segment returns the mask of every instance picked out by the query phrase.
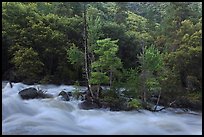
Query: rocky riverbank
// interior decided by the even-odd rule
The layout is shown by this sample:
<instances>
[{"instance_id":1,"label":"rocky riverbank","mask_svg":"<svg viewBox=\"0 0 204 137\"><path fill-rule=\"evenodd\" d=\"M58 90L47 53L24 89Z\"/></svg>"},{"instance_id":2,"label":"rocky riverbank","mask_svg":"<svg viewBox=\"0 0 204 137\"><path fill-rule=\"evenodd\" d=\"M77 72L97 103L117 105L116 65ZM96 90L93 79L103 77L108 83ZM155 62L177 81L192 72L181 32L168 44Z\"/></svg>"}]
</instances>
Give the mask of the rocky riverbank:
<instances>
[{"instance_id":1,"label":"rocky riverbank","mask_svg":"<svg viewBox=\"0 0 204 137\"><path fill-rule=\"evenodd\" d=\"M81 109L86 109L84 110L93 109L98 109L100 108L109 109L112 111L127 111L143 109L147 109L147 110L155 112L160 111L169 107L178 108L190 109L193 110L202 111L202 104L199 102L189 102L189 100L185 100L181 98L179 101L175 101L168 104L162 99L161 99L159 104L157 104L164 107L160 107L156 108L156 100L152 100L148 102L143 102L142 100L129 98L126 97L121 95L115 94L109 90L105 90L101 87L100 86L99 91L96 90L99 88L93 87L92 86L92 91L94 94L92 97L90 91L77 91L71 92L63 91L63 90L59 92L58 96L60 96L63 101L70 101L70 98L73 99L79 100L83 101L77 105ZM22 90L18 93L22 99L36 99L49 98L53 98L54 96L41 90L38 90L32 87L31 88L27 88ZM97 91L99 93L98 96L96 95Z\"/></svg>"}]
</instances>

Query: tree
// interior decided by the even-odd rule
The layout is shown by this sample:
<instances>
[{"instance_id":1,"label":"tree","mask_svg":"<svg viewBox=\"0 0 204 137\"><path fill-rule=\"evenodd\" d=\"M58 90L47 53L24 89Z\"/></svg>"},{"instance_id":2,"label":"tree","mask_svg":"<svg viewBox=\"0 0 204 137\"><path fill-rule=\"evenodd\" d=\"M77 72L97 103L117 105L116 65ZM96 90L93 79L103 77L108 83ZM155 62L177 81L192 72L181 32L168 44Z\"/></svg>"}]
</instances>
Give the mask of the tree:
<instances>
[{"instance_id":1,"label":"tree","mask_svg":"<svg viewBox=\"0 0 204 137\"><path fill-rule=\"evenodd\" d=\"M117 9L116 7L115 21L116 23L121 24L121 23L126 24L127 12L126 14L127 8L127 2L116 2L116 5Z\"/></svg>"},{"instance_id":2,"label":"tree","mask_svg":"<svg viewBox=\"0 0 204 137\"><path fill-rule=\"evenodd\" d=\"M85 68L85 72L86 76L87 84L88 91L90 91L92 98L93 96L93 94L91 89L90 78L90 66L89 59L90 61L89 56L88 42L87 29L87 20L86 13L87 15L86 11L87 13L86 8L86 4L84 3L83 7L84 7L83 11L84 15L84 56Z\"/></svg>"},{"instance_id":3,"label":"tree","mask_svg":"<svg viewBox=\"0 0 204 137\"><path fill-rule=\"evenodd\" d=\"M12 54L16 51L11 49L16 45L20 45L23 47L28 48L32 47L35 52L37 52L40 59L43 62L44 66L43 68L44 76L60 77L66 78L63 76L69 76L69 73L65 74L66 72L71 71L66 69L62 69L62 67L70 68L72 67L70 63L61 63L66 61L66 51L64 50L67 46L72 45L69 43L74 43L80 47L82 40L81 34L82 22L81 24L82 19L78 16L72 18L62 17L58 15L53 12L56 7L51 4L53 3L22 3L16 2L18 3L7 3L3 4L3 11L2 15L3 23L3 31L2 31L4 39L3 43L5 43L4 49L8 49L8 56L9 62ZM6 70L10 71L13 66L9 66L9 69Z\"/></svg>"},{"instance_id":4,"label":"tree","mask_svg":"<svg viewBox=\"0 0 204 137\"><path fill-rule=\"evenodd\" d=\"M128 7L129 10L141 16L146 18L152 22L156 23L160 23L162 20L162 19L164 16L166 8L169 4L169 2L129 2Z\"/></svg>"},{"instance_id":5,"label":"tree","mask_svg":"<svg viewBox=\"0 0 204 137\"><path fill-rule=\"evenodd\" d=\"M95 58L94 53L94 49L96 48L97 44L97 40L101 38L103 35L101 31L101 30L103 23L104 20L101 19L101 15L103 14L101 11L96 8L93 7L92 4L89 4L89 6L87 10L87 28L88 26L87 33L87 42L89 49L89 53L90 65L93 61L94 63ZM90 66L90 72L92 71Z\"/></svg>"},{"instance_id":6,"label":"tree","mask_svg":"<svg viewBox=\"0 0 204 137\"><path fill-rule=\"evenodd\" d=\"M43 69L42 69L44 65L39 59L38 53L36 52L31 48L27 48L19 47L19 51L18 49L14 54L14 57L12 59L12 63L14 64L17 71L19 77L21 77L27 82L35 82L38 78L39 80L39 75L40 75Z\"/></svg>"},{"instance_id":7,"label":"tree","mask_svg":"<svg viewBox=\"0 0 204 137\"><path fill-rule=\"evenodd\" d=\"M118 45L115 43L119 42L116 40L112 40L109 38L105 38L107 39L97 40L97 46L94 52L98 57L98 59L94 61L91 65L91 66L93 70L91 73L91 83L96 84L100 86L100 84L107 84L108 82L107 80L109 79L109 83L110 87L111 88L113 80L114 80L114 76L119 68L123 67L122 66L121 60L118 58L116 54L118 50Z\"/></svg>"},{"instance_id":8,"label":"tree","mask_svg":"<svg viewBox=\"0 0 204 137\"><path fill-rule=\"evenodd\" d=\"M174 52L172 52L168 54L166 60L166 64L177 73L180 77L181 82L183 87L186 88L188 87L188 82L187 77L190 76L194 76L198 81L202 81L202 76L201 78L202 70L201 72L202 66L202 56L201 58L202 52L202 33L201 28L202 30L201 23L201 18L198 23L194 24L193 22L189 20L185 20L181 22L181 26L179 30L177 32L178 39L181 41L179 43L180 47ZM201 85L196 88L200 89Z\"/></svg>"},{"instance_id":9,"label":"tree","mask_svg":"<svg viewBox=\"0 0 204 137\"><path fill-rule=\"evenodd\" d=\"M166 9L166 13L163 20L162 21L160 26L161 28L161 35L159 35L158 40L158 41L162 39L163 43L162 41L161 47L162 45L164 50L168 52L176 51L180 46L180 40L178 35L177 32L180 28L182 26L182 22L185 20L194 19L198 20L200 18L195 18L200 16L195 16L195 13L193 9L192 11L192 4L189 2L171 2L167 8Z\"/></svg>"},{"instance_id":10,"label":"tree","mask_svg":"<svg viewBox=\"0 0 204 137\"><path fill-rule=\"evenodd\" d=\"M75 44L74 44L68 49L67 50L67 57L68 61L72 64L74 64L78 66L84 65L83 64L83 57L84 55L83 54Z\"/></svg>"},{"instance_id":11,"label":"tree","mask_svg":"<svg viewBox=\"0 0 204 137\"><path fill-rule=\"evenodd\" d=\"M159 50L155 48L156 47L152 45L149 47L145 46L141 55L138 56L139 60L139 61L141 64L141 71L142 69L141 75L141 79L143 82L142 86L143 96L143 101L146 102L147 88L150 92L153 88L153 90L159 86L157 79L153 78L157 76L154 76L155 74L163 69L164 61L163 63L162 55L159 51Z\"/></svg>"}]
</instances>

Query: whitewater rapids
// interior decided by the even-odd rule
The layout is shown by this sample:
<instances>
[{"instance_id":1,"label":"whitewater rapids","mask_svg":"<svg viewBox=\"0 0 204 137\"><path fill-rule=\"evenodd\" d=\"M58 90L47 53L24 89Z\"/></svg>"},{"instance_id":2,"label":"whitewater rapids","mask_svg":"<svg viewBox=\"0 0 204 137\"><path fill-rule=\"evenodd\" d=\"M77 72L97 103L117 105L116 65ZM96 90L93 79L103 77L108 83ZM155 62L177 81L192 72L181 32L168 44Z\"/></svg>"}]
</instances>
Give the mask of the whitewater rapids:
<instances>
[{"instance_id":1,"label":"whitewater rapids","mask_svg":"<svg viewBox=\"0 0 204 137\"><path fill-rule=\"evenodd\" d=\"M107 109L101 109L83 110L79 109L77 105L80 101L74 100L68 101L70 102L63 101L57 96L61 90L69 91L73 91L74 87L65 85L58 86L54 85L27 85L20 83L14 83L11 89L9 83L4 81L2 84L2 135L10 135L14 134L23 135L122 135L191 135L202 135L202 112L197 112L189 111L185 113L177 113L181 109L176 109L166 110L159 112L150 112L145 110L141 110L141 112L133 111L128 112L124 111L114 112ZM46 91L54 96L54 98L44 99L40 99L22 100L18 94L19 91L29 87L34 87L39 88ZM85 87L81 87L81 91L85 89Z\"/></svg>"}]
</instances>

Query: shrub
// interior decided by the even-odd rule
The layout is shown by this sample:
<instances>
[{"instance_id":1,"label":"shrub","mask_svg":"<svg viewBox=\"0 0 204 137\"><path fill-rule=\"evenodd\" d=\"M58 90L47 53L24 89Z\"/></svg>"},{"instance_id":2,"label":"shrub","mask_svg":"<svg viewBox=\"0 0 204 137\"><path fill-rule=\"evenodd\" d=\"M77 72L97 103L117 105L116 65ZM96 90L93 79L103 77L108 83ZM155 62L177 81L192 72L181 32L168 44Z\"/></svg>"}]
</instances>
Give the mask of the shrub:
<instances>
[{"instance_id":1,"label":"shrub","mask_svg":"<svg viewBox=\"0 0 204 137\"><path fill-rule=\"evenodd\" d=\"M132 100L128 102L128 106L132 109L138 109L142 108L142 106L141 102L137 99L132 99Z\"/></svg>"}]
</instances>

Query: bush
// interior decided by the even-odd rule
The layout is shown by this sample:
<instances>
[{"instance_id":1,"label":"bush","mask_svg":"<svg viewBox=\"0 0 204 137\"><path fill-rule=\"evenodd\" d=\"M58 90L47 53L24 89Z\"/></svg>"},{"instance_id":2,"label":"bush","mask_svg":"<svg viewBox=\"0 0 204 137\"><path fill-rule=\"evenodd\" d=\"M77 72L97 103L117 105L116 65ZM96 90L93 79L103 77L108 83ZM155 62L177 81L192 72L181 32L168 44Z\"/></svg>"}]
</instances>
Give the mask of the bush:
<instances>
[{"instance_id":1,"label":"bush","mask_svg":"<svg viewBox=\"0 0 204 137\"><path fill-rule=\"evenodd\" d=\"M141 109L142 108L142 104L141 103L138 99L132 99L132 100L128 102L128 107L129 105L130 109Z\"/></svg>"}]
</instances>

